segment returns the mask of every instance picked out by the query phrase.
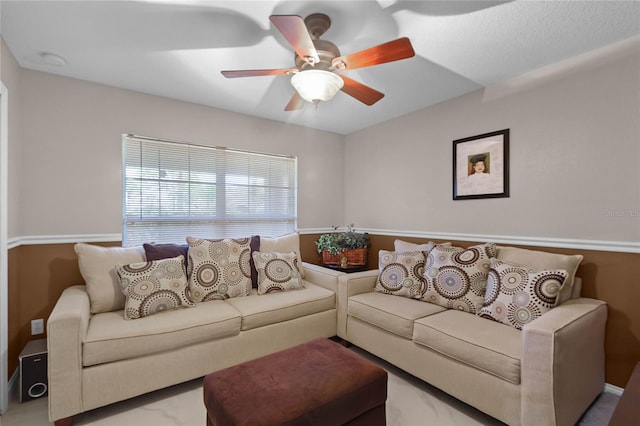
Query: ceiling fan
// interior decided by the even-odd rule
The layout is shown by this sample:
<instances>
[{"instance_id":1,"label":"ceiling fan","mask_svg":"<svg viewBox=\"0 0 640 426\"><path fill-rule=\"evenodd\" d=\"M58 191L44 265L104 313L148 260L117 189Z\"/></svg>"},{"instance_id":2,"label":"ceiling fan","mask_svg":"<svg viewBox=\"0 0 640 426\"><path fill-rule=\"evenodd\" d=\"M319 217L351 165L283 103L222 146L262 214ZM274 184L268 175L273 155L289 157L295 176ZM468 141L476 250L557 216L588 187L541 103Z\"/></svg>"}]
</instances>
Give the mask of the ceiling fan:
<instances>
[{"instance_id":1,"label":"ceiling fan","mask_svg":"<svg viewBox=\"0 0 640 426\"><path fill-rule=\"evenodd\" d=\"M383 98L384 94L335 71L347 71L413 57L415 53L409 39L404 37L347 55L342 55L336 45L329 41L319 39L330 28L331 20L326 14L314 13L303 19L296 15L271 15L270 20L295 50L295 67L278 69L236 70L220 71L226 78L278 75L291 75L291 82L296 91L286 106L284 111L300 110L306 101L316 104L322 101L328 101L340 90L369 106Z\"/></svg>"}]
</instances>

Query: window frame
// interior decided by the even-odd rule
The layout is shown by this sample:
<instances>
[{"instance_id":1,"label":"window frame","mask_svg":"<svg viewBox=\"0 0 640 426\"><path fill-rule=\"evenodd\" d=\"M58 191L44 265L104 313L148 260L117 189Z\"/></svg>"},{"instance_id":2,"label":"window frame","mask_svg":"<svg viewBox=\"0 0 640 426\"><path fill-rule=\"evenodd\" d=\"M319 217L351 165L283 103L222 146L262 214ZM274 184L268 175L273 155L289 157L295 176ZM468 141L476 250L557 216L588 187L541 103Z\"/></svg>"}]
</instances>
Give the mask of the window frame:
<instances>
[{"instance_id":1,"label":"window frame","mask_svg":"<svg viewBox=\"0 0 640 426\"><path fill-rule=\"evenodd\" d=\"M210 146L123 133L122 138L122 245L126 247L145 243L184 243L187 236L202 238L239 238L251 235L278 236L297 230L297 157L241 150L217 146ZM216 209L210 214L197 214L198 208L194 207L193 193L203 194L205 207ZM178 202L185 196L188 201L172 211L167 204ZM193 178L194 170L200 170L200 176L208 176L208 180ZM196 189L207 185L211 186L211 192ZM237 214L231 213L231 208L240 209ZM262 214L255 212L260 205L263 210ZM158 158L152 158L153 151L157 151ZM132 202L136 197L135 191L139 191L137 201ZM166 172L170 172L171 178L166 178ZM137 173L130 170L137 166ZM236 182L229 182L233 175ZM149 211L157 206L157 212ZM176 152L172 159L171 150ZM274 200L280 204L271 205ZM272 184L278 179L279 185ZM186 214L179 214L182 209Z\"/></svg>"}]
</instances>

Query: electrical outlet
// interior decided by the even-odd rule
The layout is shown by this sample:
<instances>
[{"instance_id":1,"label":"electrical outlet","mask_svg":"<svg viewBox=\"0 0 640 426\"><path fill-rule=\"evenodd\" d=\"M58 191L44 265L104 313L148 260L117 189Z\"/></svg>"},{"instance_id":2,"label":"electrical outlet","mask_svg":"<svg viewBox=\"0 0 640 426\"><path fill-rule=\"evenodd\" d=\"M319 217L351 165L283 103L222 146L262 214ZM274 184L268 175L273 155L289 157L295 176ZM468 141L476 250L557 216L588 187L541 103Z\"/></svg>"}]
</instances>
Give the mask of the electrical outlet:
<instances>
[{"instance_id":1,"label":"electrical outlet","mask_svg":"<svg viewBox=\"0 0 640 426\"><path fill-rule=\"evenodd\" d=\"M36 319L31 321L31 335L36 335L43 334L44 332L44 326L43 319Z\"/></svg>"}]
</instances>

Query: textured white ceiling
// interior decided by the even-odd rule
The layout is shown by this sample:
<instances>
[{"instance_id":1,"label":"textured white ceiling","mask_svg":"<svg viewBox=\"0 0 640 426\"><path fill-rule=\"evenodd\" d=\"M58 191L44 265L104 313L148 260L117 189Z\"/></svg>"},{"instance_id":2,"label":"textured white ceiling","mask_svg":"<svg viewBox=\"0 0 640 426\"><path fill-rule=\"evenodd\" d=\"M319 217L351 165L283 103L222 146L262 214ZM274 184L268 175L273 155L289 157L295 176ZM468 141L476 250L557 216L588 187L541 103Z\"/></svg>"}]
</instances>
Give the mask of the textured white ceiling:
<instances>
[{"instance_id":1,"label":"textured white ceiling","mask_svg":"<svg viewBox=\"0 0 640 426\"><path fill-rule=\"evenodd\" d=\"M640 34L640 1L234 1L10 1L2 0L0 7L2 36L22 67L209 106L279 121L345 134L483 88L502 84L506 81ZM219 72L225 69L287 68L293 66L294 51L269 21L270 14L296 14L303 17L316 11L331 16L332 26L322 38L334 42L344 55L405 36L411 39L416 54L413 58L348 72L348 76L384 93L385 97L373 106L367 106L343 93L316 109L308 103L301 111L287 112L283 110L293 92L288 76L276 76L226 79ZM67 61L65 66L48 65L41 56L45 51L59 55Z\"/></svg>"}]
</instances>

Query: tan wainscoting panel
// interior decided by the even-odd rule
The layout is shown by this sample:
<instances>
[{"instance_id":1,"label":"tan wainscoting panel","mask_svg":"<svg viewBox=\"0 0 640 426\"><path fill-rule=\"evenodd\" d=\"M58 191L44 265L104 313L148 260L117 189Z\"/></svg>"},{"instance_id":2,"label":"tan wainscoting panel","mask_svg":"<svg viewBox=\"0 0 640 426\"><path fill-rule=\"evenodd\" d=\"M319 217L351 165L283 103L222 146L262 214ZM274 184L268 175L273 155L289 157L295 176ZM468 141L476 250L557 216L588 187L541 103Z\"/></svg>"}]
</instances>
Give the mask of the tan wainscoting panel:
<instances>
[{"instance_id":1,"label":"tan wainscoting panel","mask_svg":"<svg viewBox=\"0 0 640 426\"><path fill-rule=\"evenodd\" d=\"M522 248L564 254L582 254L584 258L576 274L583 279L582 296L602 300L608 303L608 318L606 330L605 353L606 382L615 386L624 387L640 357L640 311L638 307L640 302L640 254L542 247L518 246ZM378 250L393 250L395 238L415 243L423 243L427 241L423 238L374 235L370 235L371 246L368 265L369 269L377 269ZM321 257L315 253L315 242L320 234L301 235L301 248L303 261L321 265ZM450 241L456 245L463 247L479 244L480 242ZM446 241L432 240L438 244Z\"/></svg>"},{"instance_id":2,"label":"tan wainscoting panel","mask_svg":"<svg viewBox=\"0 0 640 426\"><path fill-rule=\"evenodd\" d=\"M8 374L11 375L18 368L18 356L28 341L46 337L46 322L57 300L64 289L70 286L84 283L78 267L77 257L73 248L75 244L46 244L24 245L9 249L9 261L8 270L9 274L8 291L9 295L8 324L9 331L8 348ZM45 335L31 336L31 319L43 318L45 322ZM95 243L105 246L121 245L120 243Z\"/></svg>"},{"instance_id":3,"label":"tan wainscoting panel","mask_svg":"<svg viewBox=\"0 0 640 426\"><path fill-rule=\"evenodd\" d=\"M640 300L640 254L522 246L526 248L566 254L579 253L585 257L577 273L583 280L583 296L607 301L609 313L605 346L606 354L606 382L623 388L640 356L640 310L637 305ZM77 257L73 249L73 244L35 244L15 247L9 250L8 320L8 371L10 376L17 368L19 354L27 341L45 336L30 336L30 320L40 318L47 319L62 291L69 286L83 283L77 264ZM379 249L393 250L393 241L397 238L416 243L424 243L424 239L408 237L380 236L372 234L368 266L371 270L377 268L377 256ZM320 234L302 234L300 240L303 261L321 265L321 256L316 252L315 243ZM478 242L452 241L456 245L467 247ZM120 245L119 243L95 243L106 246Z\"/></svg>"}]
</instances>

